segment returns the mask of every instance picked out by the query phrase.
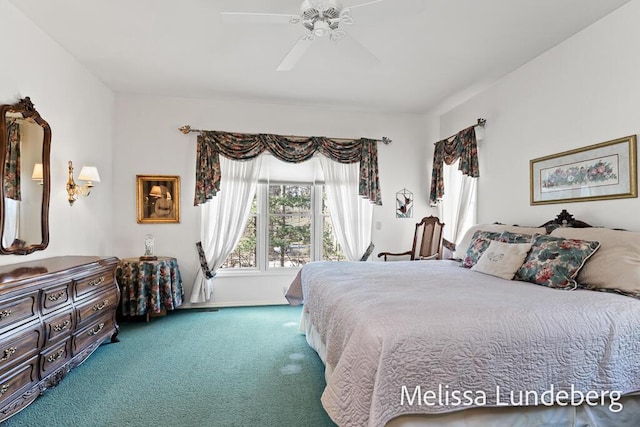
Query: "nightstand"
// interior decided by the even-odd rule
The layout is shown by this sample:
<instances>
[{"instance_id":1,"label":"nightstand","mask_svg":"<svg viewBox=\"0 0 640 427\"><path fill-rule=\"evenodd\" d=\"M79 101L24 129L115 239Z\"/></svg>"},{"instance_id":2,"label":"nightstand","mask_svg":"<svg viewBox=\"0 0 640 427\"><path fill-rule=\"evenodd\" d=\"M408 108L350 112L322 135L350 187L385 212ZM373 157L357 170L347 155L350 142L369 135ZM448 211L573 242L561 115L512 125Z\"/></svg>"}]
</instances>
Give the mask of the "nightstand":
<instances>
[{"instance_id":1,"label":"nightstand","mask_svg":"<svg viewBox=\"0 0 640 427\"><path fill-rule=\"evenodd\" d=\"M121 259L116 268L116 279L121 291L121 314L126 317L145 316L148 322L150 316L162 315L167 310L174 310L183 303L183 293L182 280L177 260L170 257L159 257L155 260L142 260L138 257Z\"/></svg>"}]
</instances>

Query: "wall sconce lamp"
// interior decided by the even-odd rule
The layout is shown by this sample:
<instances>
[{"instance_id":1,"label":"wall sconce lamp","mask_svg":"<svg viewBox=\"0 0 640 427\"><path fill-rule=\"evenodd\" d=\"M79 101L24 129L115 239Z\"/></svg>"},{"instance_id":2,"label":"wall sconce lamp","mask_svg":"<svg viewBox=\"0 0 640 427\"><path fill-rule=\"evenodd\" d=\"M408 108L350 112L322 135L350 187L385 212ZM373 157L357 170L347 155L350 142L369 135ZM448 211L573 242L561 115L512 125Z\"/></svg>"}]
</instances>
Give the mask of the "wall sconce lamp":
<instances>
[{"instance_id":1,"label":"wall sconce lamp","mask_svg":"<svg viewBox=\"0 0 640 427\"><path fill-rule=\"evenodd\" d=\"M35 163L34 166L32 176L32 180L37 181L41 185L43 185L43 164L41 163Z\"/></svg>"},{"instance_id":2,"label":"wall sconce lamp","mask_svg":"<svg viewBox=\"0 0 640 427\"><path fill-rule=\"evenodd\" d=\"M93 182L100 182L100 177L97 168L93 166L83 166L77 179L81 181L88 181L83 185L76 184L73 177L73 168L72 161L68 161L68 180L66 186L68 196L68 200L71 206L78 199L80 195L85 196L89 195L93 186Z\"/></svg>"}]
</instances>

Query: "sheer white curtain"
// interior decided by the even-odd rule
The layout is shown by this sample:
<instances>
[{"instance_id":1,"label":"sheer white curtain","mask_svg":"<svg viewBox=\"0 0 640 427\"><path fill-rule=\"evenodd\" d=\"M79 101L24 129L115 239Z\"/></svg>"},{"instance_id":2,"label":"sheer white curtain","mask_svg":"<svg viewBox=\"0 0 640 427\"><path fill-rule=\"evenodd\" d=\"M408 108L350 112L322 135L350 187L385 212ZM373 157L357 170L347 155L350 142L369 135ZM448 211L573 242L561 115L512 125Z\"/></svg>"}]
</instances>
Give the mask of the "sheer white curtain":
<instances>
[{"instance_id":1,"label":"sheer white curtain","mask_svg":"<svg viewBox=\"0 0 640 427\"><path fill-rule=\"evenodd\" d=\"M20 201L8 198L4 198L5 208L5 213L4 218L5 218L3 238L3 246L6 248L10 247L16 238L20 237L19 234Z\"/></svg>"},{"instance_id":2,"label":"sheer white curtain","mask_svg":"<svg viewBox=\"0 0 640 427\"><path fill-rule=\"evenodd\" d=\"M252 160L246 161L233 161L220 156L221 175L220 190L215 197L208 202L200 206L201 212L201 240L210 270L214 273L221 266L240 240L245 228L251 208L251 204L255 195L262 158L259 156ZM190 298L191 303L205 302L211 298L213 288L212 283L213 279L207 279L200 268L198 270Z\"/></svg>"},{"instance_id":3,"label":"sheer white curtain","mask_svg":"<svg viewBox=\"0 0 640 427\"><path fill-rule=\"evenodd\" d=\"M463 175L458 169L458 161L451 165L444 165L443 172L445 187L445 192L442 200L438 205L440 220L445 223L444 232L444 238L457 244L459 240L463 237L465 231L476 223L477 207L476 197L477 191L477 178L473 178L467 175Z\"/></svg>"},{"instance_id":4,"label":"sheer white curtain","mask_svg":"<svg viewBox=\"0 0 640 427\"><path fill-rule=\"evenodd\" d=\"M324 156L319 156L320 161L324 176L327 201L336 236L348 260L357 261L361 258L371 241L371 232L373 217L373 207L372 202L358 195L359 175L359 163L345 164L335 162Z\"/></svg>"}]
</instances>

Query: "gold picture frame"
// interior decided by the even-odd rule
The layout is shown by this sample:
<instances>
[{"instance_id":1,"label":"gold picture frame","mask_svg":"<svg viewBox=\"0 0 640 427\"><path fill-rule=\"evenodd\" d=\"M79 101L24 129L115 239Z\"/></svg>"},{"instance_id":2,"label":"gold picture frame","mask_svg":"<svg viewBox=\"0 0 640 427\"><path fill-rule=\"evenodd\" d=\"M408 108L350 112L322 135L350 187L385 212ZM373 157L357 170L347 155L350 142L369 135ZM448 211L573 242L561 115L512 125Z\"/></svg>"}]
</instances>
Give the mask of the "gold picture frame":
<instances>
[{"instance_id":1,"label":"gold picture frame","mask_svg":"<svg viewBox=\"0 0 640 427\"><path fill-rule=\"evenodd\" d=\"M137 215L137 223L180 223L180 177L173 175L136 175L137 187L136 195Z\"/></svg>"},{"instance_id":2,"label":"gold picture frame","mask_svg":"<svg viewBox=\"0 0 640 427\"><path fill-rule=\"evenodd\" d=\"M602 200L638 197L637 186L637 147L636 134L625 137L547 156L530 160L530 205Z\"/></svg>"}]
</instances>

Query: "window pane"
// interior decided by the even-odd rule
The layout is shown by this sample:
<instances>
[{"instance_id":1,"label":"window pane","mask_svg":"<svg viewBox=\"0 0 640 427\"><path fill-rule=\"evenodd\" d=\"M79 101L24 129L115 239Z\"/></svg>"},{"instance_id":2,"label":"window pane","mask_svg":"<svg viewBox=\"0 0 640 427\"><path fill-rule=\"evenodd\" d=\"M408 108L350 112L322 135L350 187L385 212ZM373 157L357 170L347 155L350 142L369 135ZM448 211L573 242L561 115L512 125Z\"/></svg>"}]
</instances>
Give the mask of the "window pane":
<instances>
[{"instance_id":1,"label":"window pane","mask_svg":"<svg viewBox=\"0 0 640 427\"><path fill-rule=\"evenodd\" d=\"M335 236L332 220L331 220L329 208L327 202L327 196L323 186L322 197L322 231L322 260L331 261L337 261L346 260L346 256L344 255L338 242Z\"/></svg>"},{"instance_id":2,"label":"window pane","mask_svg":"<svg viewBox=\"0 0 640 427\"><path fill-rule=\"evenodd\" d=\"M257 252L257 230L256 226L257 220L256 216L251 215L248 220L244 233L239 243L231 254L227 258L221 268L257 268L256 254Z\"/></svg>"},{"instance_id":3,"label":"window pane","mask_svg":"<svg viewBox=\"0 0 640 427\"><path fill-rule=\"evenodd\" d=\"M322 248L323 250L322 259L328 261L342 261L346 260L346 258L342 251L340 246L335 236L331 219L328 215L323 217L323 237Z\"/></svg>"},{"instance_id":4,"label":"window pane","mask_svg":"<svg viewBox=\"0 0 640 427\"><path fill-rule=\"evenodd\" d=\"M311 232L312 228L311 203L312 185L271 184L269 188L268 247L268 266L277 268L282 267L295 267L303 265L311 261Z\"/></svg>"},{"instance_id":5,"label":"window pane","mask_svg":"<svg viewBox=\"0 0 640 427\"><path fill-rule=\"evenodd\" d=\"M327 204L327 196L323 186L322 197L322 209L321 211L323 215L329 215L329 208Z\"/></svg>"},{"instance_id":6,"label":"window pane","mask_svg":"<svg viewBox=\"0 0 640 427\"><path fill-rule=\"evenodd\" d=\"M275 185L273 184L269 186L269 213L274 214L299 214L310 215L311 207L311 185Z\"/></svg>"},{"instance_id":7,"label":"window pane","mask_svg":"<svg viewBox=\"0 0 640 427\"><path fill-rule=\"evenodd\" d=\"M296 267L301 266L311 261L311 216L292 216L270 215L269 220L269 234L268 255L269 267Z\"/></svg>"}]
</instances>

